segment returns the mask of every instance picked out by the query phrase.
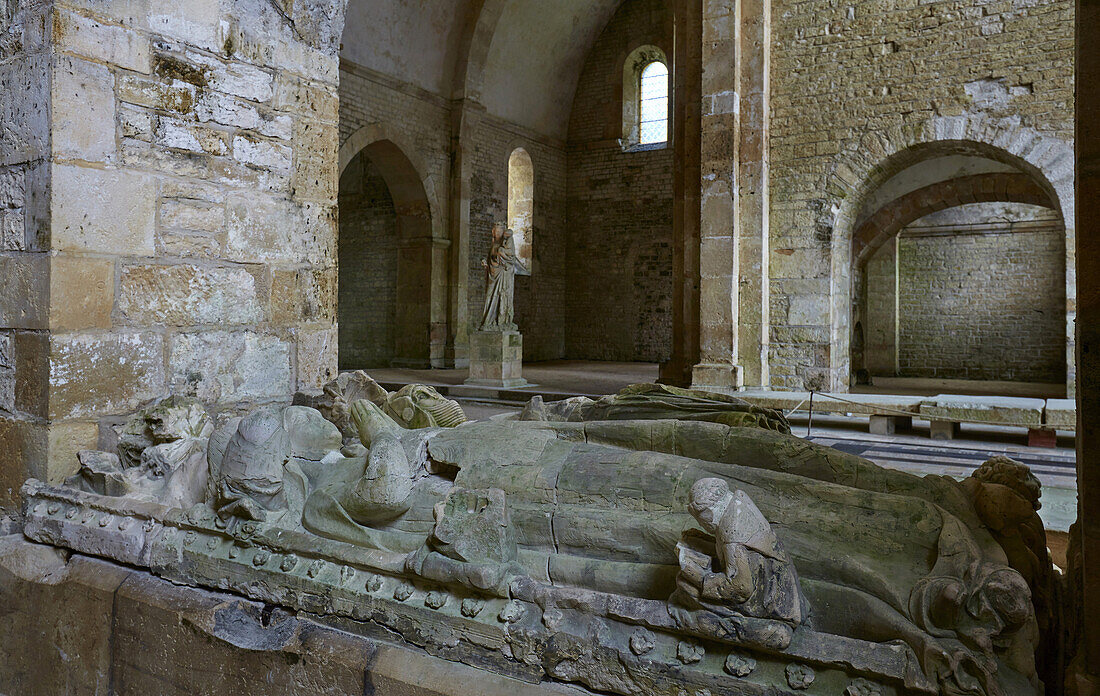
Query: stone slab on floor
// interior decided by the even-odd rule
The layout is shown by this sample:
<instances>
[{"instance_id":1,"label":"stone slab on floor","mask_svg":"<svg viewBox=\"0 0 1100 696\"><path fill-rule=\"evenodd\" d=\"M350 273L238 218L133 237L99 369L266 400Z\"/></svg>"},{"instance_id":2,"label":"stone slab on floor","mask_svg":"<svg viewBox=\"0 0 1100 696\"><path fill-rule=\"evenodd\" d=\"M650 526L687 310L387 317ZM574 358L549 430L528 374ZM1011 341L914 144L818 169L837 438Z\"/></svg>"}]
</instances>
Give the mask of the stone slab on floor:
<instances>
[{"instance_id":1,"label":"stone slab on floor","mask_svg":"<svg viewBox=\"0 0 1100 696\"><path fill-rule=\"evenodd\" d=\"M232 595L176 585L151 574L27 541L22 535L0 536L0 635L6 637L0 655L0 693L25 696L144 696L148 694L266 696L313 694L328 696L470 696L578 696L586 691L564 685L526 683L438 658L421 651L343 632L305 614L295 614Z\"/></svg>"},{"instance_id":2,"label":"stone slab on floor","mask_svg":"<svg viewBox=\"0 0 1100 696\"><path fill-rule=\"evenodd\" d=\"M1044 413L1044 424L1048 427L1059 430L1075 431L1077 426L1076 403L1075 399L1047 399Z\"/></svg>"},{"instance_id":3,"label":"stone slab on floor","mask_svg":"<svg viewBox=\"0 0 1100 696\"><path fill-rule=\"evenodd\" d=\"M814 393L814 411L833 413L848 413L862 415L900 415L895 411L918 416L923 397L873 394L842 394ZM810 391L785 392L760 390L747 390L734 394L758 406L788 411L794 409L805 410L809 408Z\"/></svg>"},{"instance_id":4,"label":"stone slab on floor","mask_svg":"<svg viewBox=\"0 0 1100 696\"><path fill-rule=\"evenodd\" d=\"M920 408L920 415L928 420L961 423L983 423L997 425L1037 428L1043 426L1043 413L1046 403L1043 399L942 394L932 397L923 399Z\"/></svg>"}]
</instances>

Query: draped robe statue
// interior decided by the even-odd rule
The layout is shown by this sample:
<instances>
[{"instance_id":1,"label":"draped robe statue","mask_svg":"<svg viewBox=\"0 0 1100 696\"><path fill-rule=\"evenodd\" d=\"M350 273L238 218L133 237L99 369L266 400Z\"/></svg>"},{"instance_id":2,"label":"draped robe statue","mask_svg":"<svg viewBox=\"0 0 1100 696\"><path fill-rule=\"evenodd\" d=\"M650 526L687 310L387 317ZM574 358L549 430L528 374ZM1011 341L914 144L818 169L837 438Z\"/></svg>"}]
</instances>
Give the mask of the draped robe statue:
<instances>
[{"instance_id":1,"label":"draped robe statue","mask_svg":"<svg viewBox=\"0 0 1100 696\"><path fill-rule=\"evenodd\" d=\"M517 267L522 267L516 251L513 231L498 223L493 226L489 251L487 257L483 262L486 272L486 296L479 331L516 331L517 327L514 322L514 280Z\"/></svg>"}]
</instances>

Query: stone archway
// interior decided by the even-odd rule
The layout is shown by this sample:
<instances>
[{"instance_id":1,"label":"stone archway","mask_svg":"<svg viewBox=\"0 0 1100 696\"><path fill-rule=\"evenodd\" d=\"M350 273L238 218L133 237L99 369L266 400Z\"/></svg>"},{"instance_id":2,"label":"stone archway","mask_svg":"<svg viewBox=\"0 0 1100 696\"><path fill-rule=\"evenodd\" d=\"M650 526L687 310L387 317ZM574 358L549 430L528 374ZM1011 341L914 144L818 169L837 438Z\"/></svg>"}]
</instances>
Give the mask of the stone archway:
<instances>
[{"instance_id":1,"label":"stone archway","mask_svg":"<svg viewBox=\"0 0 1100 696\"><path fill-rule=\"evenodd\" d=\"M347 183L346 175L363 171L382 180L385 190L376 192L380 215L392 217L392 223L381 222L380 227L391 234L393 247L385 257L391 268L378 267L369 272L346 263L364 250L348 248L358 242L346 233L351 221L342 219L338 250L340 257L340 315L342 353L349 351L355 338L351 327L365 323L356 320L354 312L367 312L365 305L356 304L355 297L381 297L393 304L389 327L374 326L367 338L392 342L388 365L421 368L442 366L446 327L447 255L449 241L443 237L440 216L435 214L430 182L427 186L403 149L391 139L382 137L378 128L368 127L353 135L340 150L341 194ZM368 365L352 365L341 356L341 369L349 369ZM380 351L362 351L375 363ZM364 160L358 170L348 171L352 164ZM364 292L355 292L361 285ZM347 198L341 195L342 205Z\"/></svg>"},{"instance_id":2,"label":"stone archway","mask_svg":"<svg viewBox=\"0 0 1100 696\"><path fill-rule=\"evenodd\" d=\"M832 389L847 390L851 376L850 354L854 329L853 310L853 275L856 234L862 222L860 212L871 193L892 177L933 152L969 152L1011 164L1043 190L1065 223L1066 299L1066 378L1068 394L1073 395L1075 384L1074 329L1076 292L1074 246L1074 170L1072 145L1024 125L1016 118L997 119L983 111L958 116L939 117L917 124L868 133L845 147L835 165L824 176L821 186L830 196L821 203L817 226L831 235L830 369Z\"/></svg>"}]
</instances>

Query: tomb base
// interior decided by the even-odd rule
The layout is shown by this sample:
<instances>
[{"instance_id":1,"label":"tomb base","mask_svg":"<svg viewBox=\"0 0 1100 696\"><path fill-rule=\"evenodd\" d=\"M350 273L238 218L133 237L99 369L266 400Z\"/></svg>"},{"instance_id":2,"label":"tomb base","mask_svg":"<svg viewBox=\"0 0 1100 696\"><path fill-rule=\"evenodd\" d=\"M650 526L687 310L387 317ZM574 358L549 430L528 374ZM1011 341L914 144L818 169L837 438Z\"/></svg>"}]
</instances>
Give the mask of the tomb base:
<instances>
[{"instance_id":1,"label":"tomb base","mask_svg":"<svg viewBox=\"0 0 1100 696\"><path fill-rule=\"evenodd\" d=\"M501 387L517 387L526 386L527 382L522 376L522 334L517 331L480 331L472 334L470 345L471 355L470 359L469 376L465 383L471 385Z\"/></svg>"}]
</instances>

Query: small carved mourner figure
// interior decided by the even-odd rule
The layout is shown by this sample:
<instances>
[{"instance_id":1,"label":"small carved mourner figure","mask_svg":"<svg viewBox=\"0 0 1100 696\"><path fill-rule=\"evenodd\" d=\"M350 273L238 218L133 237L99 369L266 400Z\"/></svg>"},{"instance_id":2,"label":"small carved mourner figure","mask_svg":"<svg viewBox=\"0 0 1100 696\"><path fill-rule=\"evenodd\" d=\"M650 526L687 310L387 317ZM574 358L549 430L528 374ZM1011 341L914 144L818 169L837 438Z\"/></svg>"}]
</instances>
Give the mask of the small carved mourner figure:
<instances>
[{"instance_id":1,"label":"small carved mourner figure","mask_svg":"<svg viewBox=\"0 0 1100 696\"><path fill-rule=\"evenodd\" d=\"M488 256L481 262L486 271L486 295L480 331L514 331L518 328L513 321L514 311L513 301L515 272L524 268L516 252L513 230L505 228L503 224L498 222L493 225Z\"/></svg>"}]
</instances>

